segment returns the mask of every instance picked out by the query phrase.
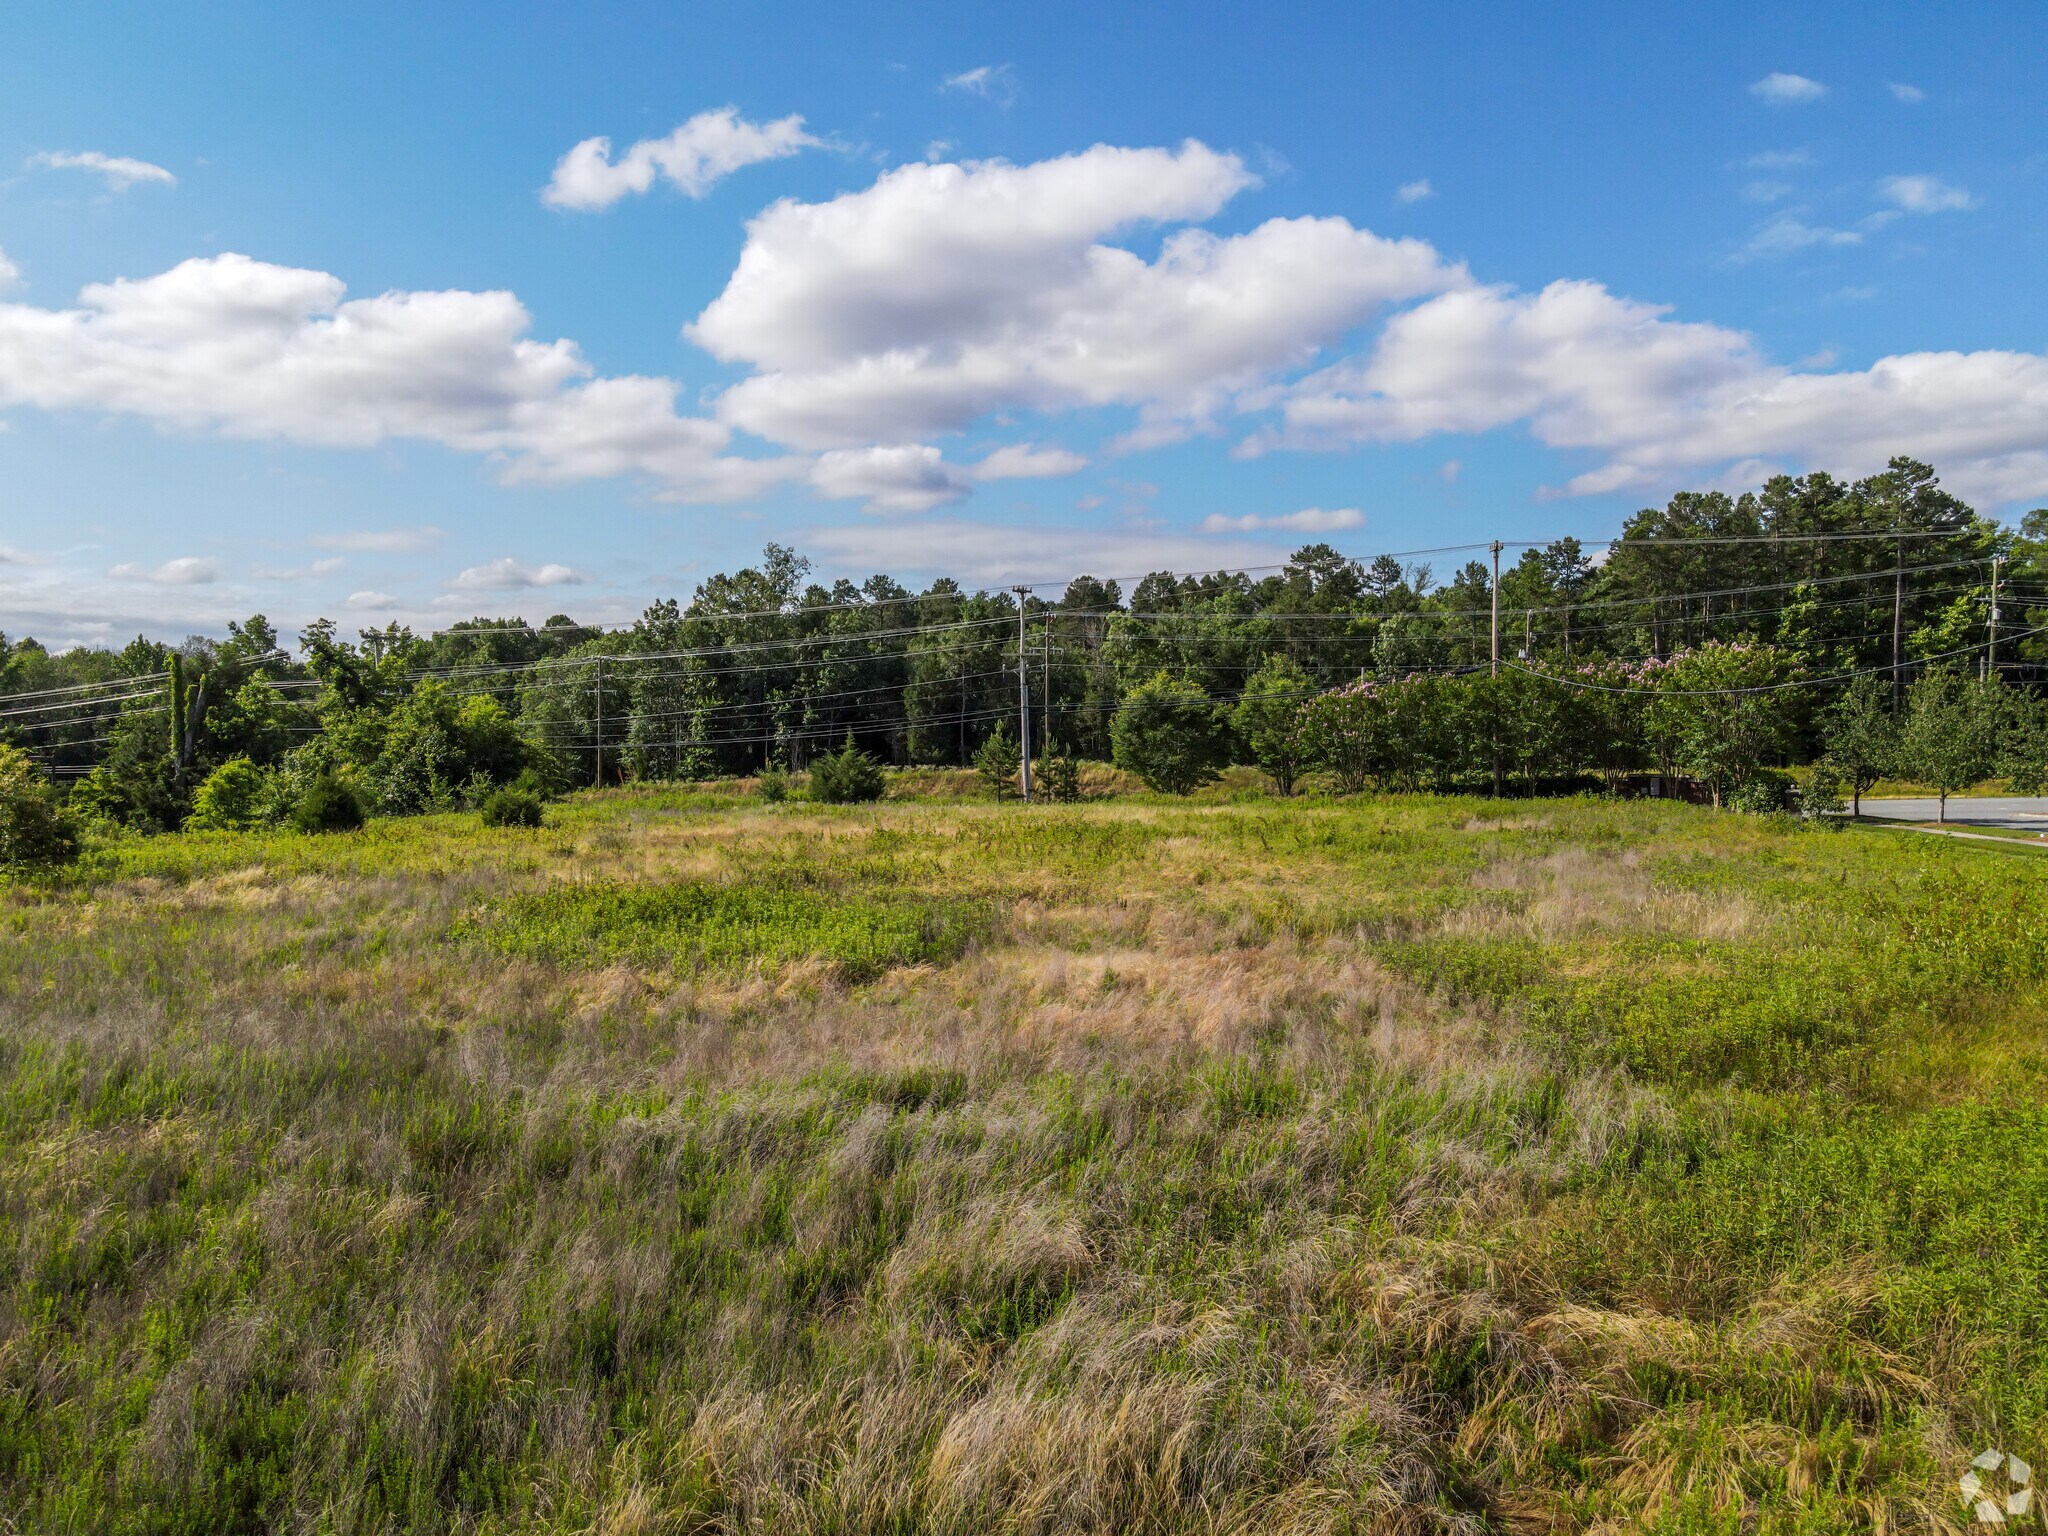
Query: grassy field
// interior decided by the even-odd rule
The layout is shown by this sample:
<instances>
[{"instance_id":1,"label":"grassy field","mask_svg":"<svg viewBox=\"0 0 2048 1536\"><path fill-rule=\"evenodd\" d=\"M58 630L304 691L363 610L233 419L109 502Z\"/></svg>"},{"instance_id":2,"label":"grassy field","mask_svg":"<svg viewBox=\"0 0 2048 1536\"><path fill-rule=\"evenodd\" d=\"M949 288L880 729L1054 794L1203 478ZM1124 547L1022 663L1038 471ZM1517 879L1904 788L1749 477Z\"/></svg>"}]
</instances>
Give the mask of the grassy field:
<instances>
[{"instance_id":1,"label":"grassy field","mask_svg":"<svg viewBox=\"0 0 2048 1536\"><path fill-rule=\"evenodd\" d=\"M61 881L0 890L0 1532L955 1532L1884 1531L1961 1528L1954 1479L1975 1450L2048 1451L2048 864L1989 846L1852 828L1835 834L1662 803L1129 798L1062 808L959 803L934 780L916 798L844 810L681 791L615 792L555 807L541 832L484 831L462 816L379 823L351 836L192 834L106 845Z\"/></svg>"}]
</instances>

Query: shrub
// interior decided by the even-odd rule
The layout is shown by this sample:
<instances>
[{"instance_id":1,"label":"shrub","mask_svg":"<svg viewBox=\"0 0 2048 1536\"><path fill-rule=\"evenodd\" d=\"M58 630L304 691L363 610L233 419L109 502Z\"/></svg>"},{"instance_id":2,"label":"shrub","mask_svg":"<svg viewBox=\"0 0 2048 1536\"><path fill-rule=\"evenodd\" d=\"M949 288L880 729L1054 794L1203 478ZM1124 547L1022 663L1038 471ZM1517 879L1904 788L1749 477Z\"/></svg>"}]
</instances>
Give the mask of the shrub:
<instances>
[{"instance_id":1,"label":"shrub","mask_svg":"<svg viewBox=\"0 0 2048 1536\"><path fill-rule=\"evenodd\" d=\"M1291 794L1305 758L1301 732L1301 704L1315 693L1314 684L1303 669L1289 657L1278 655L1268 658L1248 683L1232 717L1233 727L1259 767L1270 776L1281 795Z\"/></svg>"},{"instance_id":2,"label":"shrub","mask_svg":"<svg viewBox=\"0 0 2048 1536\"><path fill-rule=\"evenodd\" d=\"M817 759L811 769L811 794L813 799L826 804L858 803L880 800L885 788L885 777L881 764L857 748L850 731L840 752Z\"/></svg>"},{"instance_id":3,"label":"shrub","mask_svg":"<svg viewBox=\"0 0 2048 1536\"><path fill-rule=\"evenodd\" d=\"M1761 814L1784 811L1791 778L1781 771L1765 768L1758 768L1751 771L1726 799L1727 807L1736 811Z\"/></svg>"},{"instance_id":4,"label":"shrub","mask_svg":"<svg viewBox=\"0 0 2048 1536\"><path fill-rule=\"evenodd\" d=\"M1155 791L1184 795L1217 778L1227 755L1225 732L1208 695L1195 683L1172 678L1163 670L1128 693L1112 722L1111 735L1115 764L1136 775Z\"/></svg>"},{"instance_id":5,"label":"shrub","mask_svg":"<svg viewBox=\"0 0 2048 1536\"><path fill-rule=\"evenodd\" d=\"M479 811L482 824L487 827L539 828L543 822L543 807L539 796L528 791L507 787L493 791L482 799Z\"/></svg>"},{"instance_id":6,"label":"shrub","mask_svg":"<svg viewBox=\"0 0 2048 1536\"><path fill-rule=\"evenodd\" d=\"M1843 797L1845 777L1840 768L1827 757L1815 762L1799 798L1800 817L1812 825L1837 826L1836 819L1848 809Z\"/></svg>"},{"instance_id":7,"label":"shrub","mask_svg":"<svg viewBox=\"0 0 2048 1536\"><path fill-rule=\"evenodd\" d=\"M292 812L292 823L300 832L315 833L353 830L362 826L366 818L364 799L359 790L346 779L329 771L318 774L306 786Z\"/></svg>"},{"instance_id":8,"label":"shrub","mask_svg":"<svg viewBox=\"0 0 2048 1536\"><path fill-rule=\"evenodd\" d=\"M77 843L75 827L56 802L54 794L26 754L16 748L0 744L0 868L20 869L56 866L76 857Z\"/></svg>"},{"instance_id":9,"label":"shrub","mask_svg":"<svg viewBox=\"0 0 2048 1536\"><path fill-rule=\"evenodd\" d=\"M199 786L194 797L194 810L185 825L194 830L241 830L254 826L263 819L263 803L267 787L265 774L245 757L237 756L220 765Z\"/></svg>"},{"instance_id":10,"label":"shrub","mask_svg":"<svg viewBox=\"0 0 2048 1536\"><path fill-rule=\"evenodd\" d=\"M1034 792L1050 803L1073 803L1082 799L1078 766L1070 757L1056 755L1041 758L1034 769Z\"/></svg>"},{"instance_id":11,"label":"shrub","mask_svg":"<svg viewBox=\"0 0 2048 1536\"><path fill-rule=\"evenodd\" d=\"M1016 797L1020 791L1021 754L1017 742L1011 735L1006 721L999 721L996 728L977 751L974 758L975 768L985 788L998 800Z\"/></svg>"},{"instance_id":12,"label":"shrub","mask_svg":"<svg viewBox=\"0 0 2048 1536\"><path fill-rule=\"evenodd\" d=\"M789 776L779 762L771 760L763 768L757 779L757 791L761 799L771 804L785 802L790 792Z\"/></svg>"}]
</instances>

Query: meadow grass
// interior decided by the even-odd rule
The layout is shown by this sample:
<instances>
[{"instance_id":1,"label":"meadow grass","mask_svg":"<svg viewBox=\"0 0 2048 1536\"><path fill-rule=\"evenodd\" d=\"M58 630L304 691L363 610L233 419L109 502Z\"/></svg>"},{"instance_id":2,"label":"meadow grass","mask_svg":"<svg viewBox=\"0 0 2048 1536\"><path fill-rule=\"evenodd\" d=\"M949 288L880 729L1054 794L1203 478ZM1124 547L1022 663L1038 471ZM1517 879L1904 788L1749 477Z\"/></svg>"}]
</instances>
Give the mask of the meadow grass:
<instances>
[{"instance_id":1,"label":"meadow grass","mask_svg":"<svg viewBox=\"0 0 2048 1536\"><path fill-rule=\"evenodd\" d=\"M201 833L103 844L70 874L0 892L0 1529L78 1532L1785 1531L1960 1529L1953 1478L1978 1448L2048 1449L2048 866L1995 848L1641 802L1260 798L1232 785L1200 804L1128 797L1061 808L961 802L937 778L872 807L765 806L726 789L673 787L578 797L530 832L432 816L334 837Z\"/></svg>"}]
</instances>

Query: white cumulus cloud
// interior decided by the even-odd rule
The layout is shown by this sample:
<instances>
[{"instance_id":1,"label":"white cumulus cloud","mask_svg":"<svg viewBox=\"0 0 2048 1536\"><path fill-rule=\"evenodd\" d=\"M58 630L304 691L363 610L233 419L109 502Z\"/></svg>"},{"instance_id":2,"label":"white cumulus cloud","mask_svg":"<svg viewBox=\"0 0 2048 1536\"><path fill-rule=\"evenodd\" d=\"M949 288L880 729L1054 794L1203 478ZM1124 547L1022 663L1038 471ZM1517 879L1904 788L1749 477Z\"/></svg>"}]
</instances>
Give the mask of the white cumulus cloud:
<instances>
[{"instance_id":1,"label":"white cumulus cloud","mask_svg":"<svg viewBox=\"0 0 2048 1536\"><path fill-rule=\"evenodd\" d=\"M1431 181L1426 177L1403 184L1397 189L1396 200L1403 204L1411 204L1430 198L1435 194Z\"/></svg>"},{"instance_id":2,"label":"white cumulus cloud","mask_svg":"<svg viewBox=\"0 0 2048 1536\"><path fill-rule=\"evenodd\" d=\"M346 606L353 611L374 612L391 611L400 606L398 600L389 594L373 590L362 590L350 594L346 600Z\"/></svg>"},{"instance_id":3,"label":"white cumulus cloud","mask_svg":"<svg viewBox=\"0 0 2048 1536\"><path fill-rule=\"evenodd\" d=\"M5 290L19 281L21 274L19 266L10 259L4 249L0 247L0 290Z\"/></svg>"},{"instance_id":4,"label":"white cumulus cloud","mask_svg":"<svg viewBox=\"0 0 2048 1536\"><path fill-rule=\"evenodd\" d=\"M326 557L298 566L279 568L257 566L252 568L252 574L260 579L292 582L318 579L332 574L343 568L346 562L341 557Z\"/></svg>"},{"instance_id":5,"label":"white cumulus cloud","mask_svg":"<svg viewBox=\"0 0 2048 1536\"><path fill-rule=\"evenodd\" d=\"M956 467L946 463L938 449L929 445L909 444L833 450L820 455L811 473L811 483L820 495L833 499L863 498L866 510L873 512L920 512L962 498L967 492L966 476Z\"/></svg>"},{"instance_id":6,"label":"white cumulus cloud","mask_svg":"<svg viewBox=\"0 0 2048 1536\"><path fill-rule=\"evenodd\" d=\"M1886 177L1879 184L1879 192L1898 208L1909 213L1929 213L1966 210L1974 206L1974 198L1964 189L1927 173Z\"/></svg>"},{"instance_id":7,"label":"white cumulus cloud","mask_svg":"<svg viewBox=\"0 0 2048 1536\"><path fill-rule=\"evenodd\" d=\"M1441 295L1394 318L1369 353L1302 380L1283 405L1283 428L1249 447L1413 440L1440 433L1476 433L1516 424L1550 447L1587 453L1600 461L1565 485L1568 493L1663 489L1679 478L1742 464L1821 465L1852 474L1880 469L1891 454L1906 453L1936 463L1963 494L2001 501L2048 492L2048 355L2005 351L1916 353L1885 357L1863 370L1803 371L1769 363L1745 334L1715 325L1670 319L1666 309L1613 295L1596 282L1556 282L1534 295L1493 287Z\"/></svg>"},{"instance_id":8,"label":"white cumulus cloud","mask_svg":"<svg viewBox=\"0 0 2048 1536\"><path fill-rule=\"evenodd\" d=\"M137 562L126 562L112 567L107 574L114 579L174 586L212 584L220 578L220 565L216 559L198 557L178 557L153 567Z\"/></svg>"},{"instance_id":9,"label":"white cumulus cloud","mask_svg":"<svg viewBox=\"0 0 2048 1536\"><path fill-rule=\"evenodd\" d=\"M1267 530L1303 533L1325 533L1361 528L1365 522L1364 514L1357 508L1322 509L1309 508L1287 514L1249 514L1233 517L1222 514L1212 514L1203 520L1201 527L1205 533L1246 533Z\"/></svg>"},{"instance_id":10,"label":"white cumulus cloud","mask_svg":"<svg viewBox=\"0 0 2048 1536\"><path fill-rule=\"evenodd\" d=\"M1827 91L1826 85L1796 73L1774 72L1753 83L1749 88L1750 94L1772 105L1792 105L1810 103L1823 97Z\"/></svg>"},{"instance_id":11,"label":"white cumulus cloud","mask_svg":"<svg viewBox=\"0 0 2048 1536\"><path fill-rule=\"evenodd\" d=\"M145 183L175 185L177 178L172 172L161 166L135 158L108 155L97 151L71 152L47 151L31 157L30 164L56 169L77 169L99 174L111 190L124 191L135 185Z\"/></svg>"},{"instance_id":12,"label":"white cumulus cloud","mask_svg":"<svg viewBox=\"0 0 2048 1536\"><path fill-rule=\"evenodd\" d=\"M912 164L886 173L871 188L816 205L785 199L753 220L734 276L686 333L719 358L757 369L718 400L721 419L772 440L811 450L926 439L1007 407L1051 411L1112 404L1133 405L1161 439L1206 419L1235 392L1307 363L1322 347L1387 303L1462 284L1466 278L1421 241L1384 239L1338 218L1273 219L1234 237L1190 227L1171 231L1152 262L1107 240L1133 228L1204 220L1257 180L1239 159L1191 140L1177 150L1101 147L1037 163Z\"/></svg>"},{"instance_id":13,"label":"white cumulus cloud","mask_svg":"<svg viewBox=\"0 0 2048 1536\"><path fill-rule=\"evenodd\" d=\"M531 566L507 556L488 563L465 568L444 584L447 589L458 592L497 592L582 584L587 578L567 565L553 563Z\"/></svg>"},{"instance_id":14,"label":"white cumulus cloud","mask_svg":"<svg viewBox=\"0 0 2048 1536\"><path fill-rule=\"evenodd\" d=\"M345 301L342 280L324 272L273 265L233 254L188 260L157 276L89 285L69 310L0 302L0 404L119 412L188 430L334 446L371 446L393 440L417 440L496 457L508 480L557 481L623 473L648 477L670 500L720 500L747 495L794 472L788 465L724 456L731 430L717 421L676 414L674 381L643 377L594 378L573 342L533 340L526 310L510 292L395 292Z\"/></svg>"},{"instance_id":15,"label":"white cumulus cloud","mask_svg":"<svg viewBox=\"0 0 2048 1536\"><path fill-rule=\"evenodd\" d=\"M639 140L615 161L611 156L611 140L603 135L582 140L561 157L541 198L551 207L583 211L604 209L628 195L648 192L658 175L690 198L701 198L722 178L745 166L792 155L821 142L805 130L803 117L794 115L758 125L740 118L733 107L699 113L662 138Z\"/></svg>"},{"instance_id":16,"label":"white cumulus cloud","mask_svg":"<svg viewBox=\"0 0 2048 1536\"><path fill-rule=\"evenodd\" d=\"M1926 93L1922 88L1908 83L1887 82L1887 87L1892 96L1902 104L1913 105L1924 101Z\"/></svg>"}]
</instances>

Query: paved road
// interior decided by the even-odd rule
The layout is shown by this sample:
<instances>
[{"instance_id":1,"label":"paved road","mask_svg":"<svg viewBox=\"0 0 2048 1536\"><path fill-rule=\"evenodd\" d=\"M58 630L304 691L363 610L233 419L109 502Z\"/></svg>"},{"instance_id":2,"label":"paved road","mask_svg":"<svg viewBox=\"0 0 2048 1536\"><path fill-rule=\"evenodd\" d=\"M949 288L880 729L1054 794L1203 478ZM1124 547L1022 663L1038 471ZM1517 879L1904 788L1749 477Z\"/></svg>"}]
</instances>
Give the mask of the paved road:
<instances>
[{"instance_id":1,"label":"paved road","mask_svg":"<svg viewBox=\"0 0 2048 1536\"><path fill-rule=\"evenodd\" d=\"M1993 797L1971 798L1957 796L1948 799L1947 820L1950 825L1991 827L2048 833L2048 797ZM1938 813L1938 802L1932 798L1874 798L1866 796L1861 803L1865 815L1915 822L1934 822Z\"/></svg>"}]
</instances>

